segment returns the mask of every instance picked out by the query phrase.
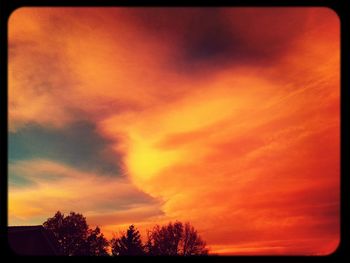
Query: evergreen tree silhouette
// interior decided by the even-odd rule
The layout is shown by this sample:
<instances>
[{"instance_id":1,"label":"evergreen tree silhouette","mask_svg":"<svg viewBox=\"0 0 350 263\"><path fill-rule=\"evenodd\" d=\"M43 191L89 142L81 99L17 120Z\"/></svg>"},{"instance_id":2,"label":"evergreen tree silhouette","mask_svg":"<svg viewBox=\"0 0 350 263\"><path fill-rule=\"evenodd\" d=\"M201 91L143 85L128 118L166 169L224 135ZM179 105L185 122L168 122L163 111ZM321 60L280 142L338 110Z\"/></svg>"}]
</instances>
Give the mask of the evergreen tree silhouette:
<instances>
[{"instance_id":1,"label":"evergreen tree silhouette","mask_svg":"<svg viewBox=\"0 0 350 263\"><path fill-rule=\"evenodd\" d=\"M114 256L135 255L144 255L145 253L142 243L139 231L136 229L134 225L130 225L129 228L125 234L118 238L113 238L111 241L112 253Z\"/></svg>"}]
</instances>

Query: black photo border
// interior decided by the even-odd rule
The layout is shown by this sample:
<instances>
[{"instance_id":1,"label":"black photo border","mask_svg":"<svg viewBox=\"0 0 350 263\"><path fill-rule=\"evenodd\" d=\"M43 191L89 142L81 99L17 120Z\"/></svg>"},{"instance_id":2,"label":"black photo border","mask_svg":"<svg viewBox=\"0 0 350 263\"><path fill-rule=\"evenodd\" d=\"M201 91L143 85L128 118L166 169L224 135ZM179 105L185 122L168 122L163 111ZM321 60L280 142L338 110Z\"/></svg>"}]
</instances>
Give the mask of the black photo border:
<instances>
[{"instance_id":1,"label":"black photo border","mask_svg":"<svg viewBox=\"0 0 350 263\"><path fill-rule=\"evenodd\" d=\"M139 258L142 261L146 260L157 261L179 260L184 261L191 260L229 262L298 262L344 262L346 258L350 258L350 250L349 243L350 233L349 229L350 223L349 213L350 208L349 199L350 175L348 159L349 151L349 140L350 132L348 127L349 119L349 101L350 97L349 74L350 49L349 36L350 22L348 16L350 16L350 0L344 0L224 0L203 0L199 1L189 0L160 1L102 0L83 1L78 0L0 0L1 19L0 24L1 30L0 34L1 40L0 50L1 90L0 98L1 116L1 159L0 188L0 234L1 242L0 247L1 257L5 256L19 257L9 247L7 240L7 211L8 147L8 105L7 66L8 59L7 27L8 19L13 11L21 7L139 7L259 7L326 7L332 9L339 16L341 31L341 94L340 98L341 120L341 180L340 193L341 197L340 212L340 242L338 247L332 254L323 256L214 256L194 258L190 257L186 258L182 257L172 258L156 257L149 257ZM91 260L134 261L138 258L90 257L82 260ZM76 257L72 257L68 260L76 260ZM44 257L45 262L48 258Z\"/></svg>"}]
</instances>

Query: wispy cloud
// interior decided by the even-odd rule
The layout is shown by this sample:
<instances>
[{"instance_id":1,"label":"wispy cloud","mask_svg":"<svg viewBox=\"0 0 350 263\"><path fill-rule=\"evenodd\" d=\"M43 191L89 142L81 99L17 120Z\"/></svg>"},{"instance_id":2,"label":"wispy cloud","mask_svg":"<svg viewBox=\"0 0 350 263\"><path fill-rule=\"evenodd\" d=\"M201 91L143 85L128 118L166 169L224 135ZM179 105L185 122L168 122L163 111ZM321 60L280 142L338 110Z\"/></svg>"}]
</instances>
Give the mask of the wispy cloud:
<instances>
[{"instance_id":1,"label":"wispy cloud","mask_svg":"<svg viewBox=\"0 0 350 263\"><path fill-rule=\"evenodd\" d=\"M9 194L9 216L11 224L20 224L21 222L34 223L41 223L58 210L65 212L75 211L82 212L88 219L89 223L97 224L103 227L110 221L105 222L106 214L113 214L117 215L122 214L125 221L141 222L152 216L162 214L161 207L161 200L158 200L144 193L131 184L127 178L102 176L98 174L81 171L69 166L49 160L41 159L33 159L35 160L10 162L9 167L9 173L25 179L31 183L20 187L12 183L12 178L10 175ZM41 222L37 222L40 218Z\"/></svg>"}]
</instances>

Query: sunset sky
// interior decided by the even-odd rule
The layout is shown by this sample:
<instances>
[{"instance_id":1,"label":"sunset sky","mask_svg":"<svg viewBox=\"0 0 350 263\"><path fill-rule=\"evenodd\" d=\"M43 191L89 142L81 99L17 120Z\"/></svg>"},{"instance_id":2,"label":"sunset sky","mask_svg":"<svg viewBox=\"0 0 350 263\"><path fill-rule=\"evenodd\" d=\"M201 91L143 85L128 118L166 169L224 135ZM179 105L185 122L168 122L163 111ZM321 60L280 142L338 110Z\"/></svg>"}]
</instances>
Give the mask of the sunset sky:
<instances>
[{"instance_id":1,"label":"sunset sky","mask_svg":"<svg viewBox=\"0 0 350 263\"><path fill-rule=\"evenodd\" d=\"M257 255L300 255L329 254L335 250L339 242L340 131L339 19L332 10L324 8L19 8L11 16L8 23L9 35L9 162L9 202L8 213L9 225L39 225L58 210L67 213L71 211L82 213L91 227L99 225L108 238L134 223L143 233L155 225L177 220L193 224L210 248L210 253Z\"/></svg>"}]
</instances>

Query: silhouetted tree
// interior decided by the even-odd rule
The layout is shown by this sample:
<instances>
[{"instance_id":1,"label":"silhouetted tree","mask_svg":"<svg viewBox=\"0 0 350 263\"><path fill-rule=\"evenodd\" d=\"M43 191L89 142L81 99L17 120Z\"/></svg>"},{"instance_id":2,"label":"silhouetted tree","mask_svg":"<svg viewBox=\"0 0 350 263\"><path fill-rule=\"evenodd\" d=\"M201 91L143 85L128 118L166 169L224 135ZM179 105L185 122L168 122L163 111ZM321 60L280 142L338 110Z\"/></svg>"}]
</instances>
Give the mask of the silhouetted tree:
<instances>
[{"instance_id":1,"label":"silhouetted tree","mask_svg":"<svg viewBox=\"0 0 350 263\"><path fill-rule=\"evenodd\" d=\"M182 255L186 256L191 255L208 255L208 249L206 249L206 244L198 234L194 227L187 223L184 225L180 222L176 222L173 224L170 222L169 224L161 227L157 225L152 229L154 230L148 232L148 239L146 245L146 250L149 255Z\"/></svg>"},{"instance_id":2,"label":"silhouetted tree","mask_svg":"<svg viewBox=\"0 0 350 263\"><path fill-rule=\"evenodd\" d=\"M152 230L147 232L147 241L145 245L142 244L141 237L139 232L134 225L130 225L126 232L118 238L113 238L109 243L101 232L99 226L94 229L90 229L83 214L72 212L67 216L58 211L52 218L48 218L43 224L44 227L50 230L56 238L64 255L72 256L77 255L107 256L108 247L110 244L113 256L136 255L179 255L183 256L198 255L208 255L208 250L206 244L202 239L198 233L190 223L184 223L178 222L172 223L162 226L156 225Z\"/></svg>"},{"instance_id":3,"label":"silhouetted tree","mask_svg":"<svg viewBox=\"0 0 350 263\"><path fill-rule=\"evenodd\" d=\"M62 213L58 211L52 218L48 218L43 224L44 227L51 230L57 239L58 243L59 243L64 254L65 255L73 256L74 255L106 255L108 243L101 233L98 227L94 230L89 229L87 224L86 219L83 215L78 213L72 212L66 217Z\"/></svg>"},{"instance_id":4,"label":"silhouetted tree","mask_svg":"<svg viewBox=\"0 0 350 263\"><path fill-rule=\"evenodd\" d=\"M49 229L53 232L62 248L64 255L82 255L85 248L85 241L87 236L88 226L84 217L80 214L75 213L71 212L69 216L64 217L62 213L58 211L53 217L48 219L43 225L45 228Z\"/></svg>"},{"instance_id":5,"label":"silhouetted tree","mask_svg":"<svg viewBox=\"0 0 350 263\"><path fill-rule=\"evenodd\" d=\"M107 251L109 244L107 240L101 232L99 227L96 227L94 230L90 229L88 231L88 235L86 241L86 249L85 253L88 255L99 256L108 256L108 255Z\"/></svg>"},{"instance_id":6,"label":"silhouetted tree","mask_svg":"<svg viewBox=\"0 0 350 263\"><path fill-rule=\"evenodd\" d=\"M156 225L151 232L148 233L147 250L150 255L178 255L178 250L180 241L182 236L183 226L181 222L177 222L173 224L171 222L166 226L162 226Z\"/></svg>"},{"instance_id":7,"label":"silhouetted tree","mask_svg":"<svg viewBox=\"0 0 350 263\"><path fill-rule=\"evenodd\" d=\"M206 248L206 244L199 235L198 233L191 224L187 222L186 224L185 222L185 226L181 242L180 253L180 255L188 256L189 255L207 255L208 253L208 249Z\"/></svg>"},{"instance_id":8,"label":"silhouetted tree","mask_svg":"<svg viewBox=\"0 0 350 263\"><path fill-rule=\"evenodd\" d=\"M113 238L110 243L111 243L112 253L114 256L135 255L143 255L145 254L144 247L142 243L139 231L133 226L135 225L131 225L125 234L118 238Z\"/></svg>"}]
</instances>

